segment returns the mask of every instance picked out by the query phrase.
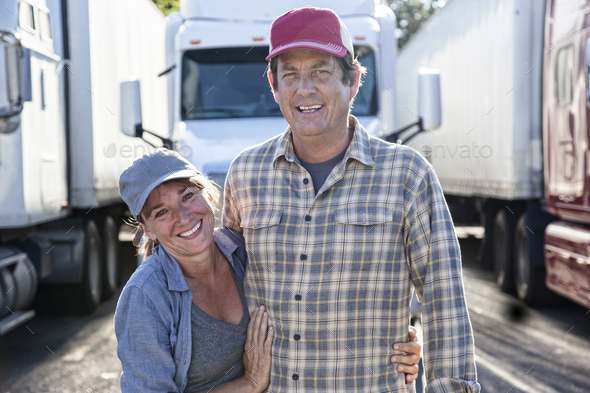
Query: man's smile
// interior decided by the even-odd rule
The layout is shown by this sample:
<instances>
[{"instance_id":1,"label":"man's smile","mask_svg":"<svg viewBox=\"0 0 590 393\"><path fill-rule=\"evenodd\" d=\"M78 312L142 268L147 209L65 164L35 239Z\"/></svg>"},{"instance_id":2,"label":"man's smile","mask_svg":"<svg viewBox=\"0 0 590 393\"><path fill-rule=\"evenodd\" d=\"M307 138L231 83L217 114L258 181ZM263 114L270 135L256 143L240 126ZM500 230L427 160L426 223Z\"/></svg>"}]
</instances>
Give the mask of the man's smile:
<instances>
[{"instance_id":1,"label":"man's smile","mask_svg":"<svg viewBox=\"0 0 590 393\"><path fill-rule=\"evenodd\" d=\"M305 113L315 112L323 107L323 105L313 105L309 106L298 106L297 108L300 112Z\"/></svg>"}]
</instances>

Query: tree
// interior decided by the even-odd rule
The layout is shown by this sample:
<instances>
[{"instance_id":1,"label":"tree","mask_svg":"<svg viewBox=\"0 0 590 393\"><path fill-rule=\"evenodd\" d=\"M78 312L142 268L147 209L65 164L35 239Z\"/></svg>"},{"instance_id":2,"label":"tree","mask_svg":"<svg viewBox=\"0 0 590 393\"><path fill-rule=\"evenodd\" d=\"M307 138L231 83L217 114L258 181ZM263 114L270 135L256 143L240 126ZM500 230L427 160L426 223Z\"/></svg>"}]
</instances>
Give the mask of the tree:
<instances>
[{"instance_id":1,"label":"tree","mask_svg":"<svg viewBox=\"0 0 590 393\"><path fill-rule=\"evenodd\" d=\"M171 12L178 11L179 9L179 0L152 0L153 2L160 10L165 16L171 13Z\"/></svg>"},{"instance_id":2,"label":"tree","mask_svg":"<svg viewBox=\"0 0 590 393\"><path fill-rule=\"evenodd\" d=\"M418 30L430 17L438 12L446 4L447 0L388 0L388 5L395 13L397 21L397 28L396 32L398 39L398 49L401 49Z\"/></svg>"}]
</instances>

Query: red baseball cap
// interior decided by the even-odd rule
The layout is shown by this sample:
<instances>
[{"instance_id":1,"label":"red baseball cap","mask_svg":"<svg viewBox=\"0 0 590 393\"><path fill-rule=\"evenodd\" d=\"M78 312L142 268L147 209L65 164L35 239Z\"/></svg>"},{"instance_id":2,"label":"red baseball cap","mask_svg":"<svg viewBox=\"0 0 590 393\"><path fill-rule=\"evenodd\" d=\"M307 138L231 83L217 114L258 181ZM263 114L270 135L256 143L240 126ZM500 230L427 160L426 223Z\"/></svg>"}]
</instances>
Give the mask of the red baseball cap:
<instances>
[{"instance_id":1,"label":"red baseball cap","mask_svg":"<svg viewBox=\"0 0 590 393\"><path fill-rule=\"evenodd\" d=\"M303 8L291 10L281 15L274 20L271 27L270 46L269 55L265 58L267 60L285 51L297 48L305 48L319 50L340 57L344 57L347 51L354 54L351 36L347 28L335 12L329 9L317 8L310 5Z\"/></svg>"}]
</instances>

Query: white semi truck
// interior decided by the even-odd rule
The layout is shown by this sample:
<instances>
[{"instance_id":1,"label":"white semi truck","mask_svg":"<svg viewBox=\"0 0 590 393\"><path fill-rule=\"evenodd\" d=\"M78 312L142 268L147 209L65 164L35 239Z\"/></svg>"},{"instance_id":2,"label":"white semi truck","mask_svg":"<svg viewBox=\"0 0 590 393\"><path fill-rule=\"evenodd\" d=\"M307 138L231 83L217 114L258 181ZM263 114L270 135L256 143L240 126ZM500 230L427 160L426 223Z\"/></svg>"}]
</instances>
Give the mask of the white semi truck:
<instances>
[{"instance_id":1,"label":"white semi truck","mask_svg":"<svg viewBox=\"0 0 590 393\"><path fill-rule=\"evenodd\" d=\"M177 151L218 184L223 185L228 168L234 157L245 148L265 141L284 131L287 125L273 96L265 74L270 34L270 25L277 16L291 9L308 5L308 0L276 1L263 0L214 2L202 0L181 0L179 12L170 14L167 19L166 36L166 70L161 75L168 81L168 102L169 122L167 130L155 130L171 139ZM397 46L395 16L385 1L365 0L359 1L320 0L312 2L314 6L333 9L350 30L356 55L368 70L352 111L371 135L384 136L393 132L396 84L395 71ZM129 135L142 136L142 129L150 129L141 123L140 111L124 110L130 117L124 120L122 130ZM130 90L129 97L139 97L139 85L129 83L122 91ZM137 101L131 108L141 108Z\"/></svg>"},{"instance_id":2,"label":"white semi truck","mask_svg":"<svg viewBox=\"0 0 590 393\"><path fill-rule=\"evenodd\" d=\"M156 75L165 68L164 18L150 0L2 0L0 16L0 336L36 315L29 307L38 291L43 295L38 301L62 311L92 311L102 299L113 294L118 280L118 234L126 209L117 191L118 177L122 170L150 147L142 141L120 133L120 82L130 79L140 79L143 83L145 127L164 130L167 126L166 83Z\"/></svg>"},{"instance_id":3,"label":"white semi truck","mask_svg":"<svg viewBox=\"0 0 590 393\"><path fill-rule=\"evenodd\" d=\"M442 122L440 130L419 136L411 143L430 160L436 170L455 219L462 221L474 219L485 227L484 245L481 253L483 262L488 257L495 270L498 284L503 291L514 292L526 303L543 305L553 300L550 290L590 308L590 171L588 142L590 97L590 2L586 0L508 0L488 1L452 0L414 36L400 54L398 60L399 95L397 117L401 124L411 118L417 102L415 94L419 69L423 67L439 69L441 82Z\"/></svg>"}]
</instances>

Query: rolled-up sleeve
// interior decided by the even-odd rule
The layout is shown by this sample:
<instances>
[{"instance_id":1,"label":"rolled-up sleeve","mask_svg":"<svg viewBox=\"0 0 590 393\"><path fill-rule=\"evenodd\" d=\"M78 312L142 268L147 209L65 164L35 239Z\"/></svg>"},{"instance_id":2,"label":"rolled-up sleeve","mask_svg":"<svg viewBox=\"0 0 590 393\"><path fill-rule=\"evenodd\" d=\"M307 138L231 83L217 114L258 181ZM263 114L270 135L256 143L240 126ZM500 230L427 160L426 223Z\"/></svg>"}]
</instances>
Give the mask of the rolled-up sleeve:
<instances>
[{"instance_id":1,"label":"rolled-up sleeve","mask_svg":"<svg viewBox=\"0 0 590 393\"><path fill-rule=\"evenodd\" d=\"M442 393L461 392L478 393L480 389L477 379L474 355L474 339L466 303L462 276L461 255L452 220L437 178L432 168L428 167L412 186L407 210L405 237L408 259L415 288L422 303L422 312L424 336L424 361L427 384L427 392L438 392Z\"/></svg>"},{"instance_id":2,"label":"rolled-up sleeve","mask_svg":"<svg viewBox=\"0 0 590 393\"><path fill-rule=\"evenodd\" d=\"M182 390L175 382L176 366L172 355L170 327L166 320L150 298L141 287L127 286L123 291L118 303L114 321L117 340L117 354L122 363L121 388L123 392L181 392Z\"/></svg>"}]
</instances>

